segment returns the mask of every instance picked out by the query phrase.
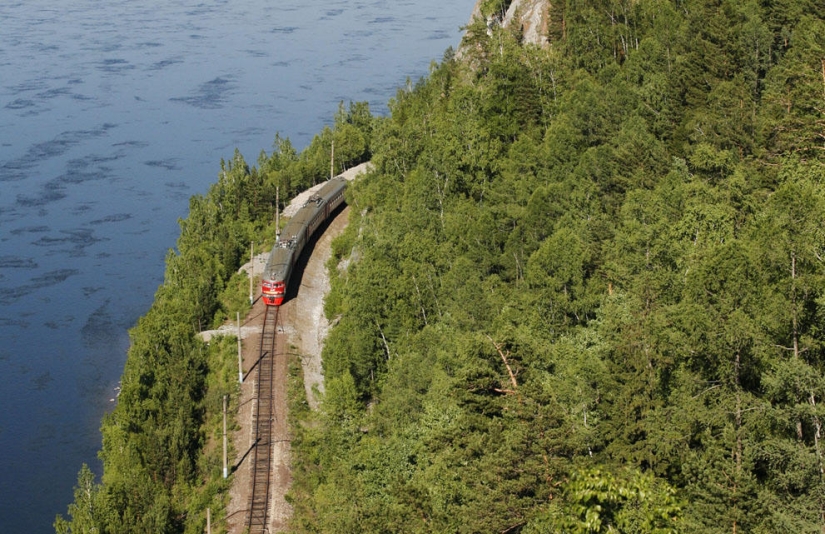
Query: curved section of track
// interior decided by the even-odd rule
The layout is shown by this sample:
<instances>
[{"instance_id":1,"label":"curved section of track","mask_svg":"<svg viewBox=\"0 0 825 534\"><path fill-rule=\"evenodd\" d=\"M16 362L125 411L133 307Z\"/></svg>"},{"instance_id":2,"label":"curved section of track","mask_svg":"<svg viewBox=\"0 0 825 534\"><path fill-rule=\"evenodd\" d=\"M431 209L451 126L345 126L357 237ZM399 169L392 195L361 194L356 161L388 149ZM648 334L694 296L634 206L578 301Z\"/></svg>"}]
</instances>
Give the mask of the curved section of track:
<instances>
[{"instance_id":1,"label":"curved section of track","mask_svg":"<svg viewBox=\"0 0 825 534\"><path fill-rule=\"evenodd\" d=\"M276 334L279 308L266 307L258 361L257 382L257 411L255 419L255 443L252 461L251 492L247 530L249 534L261 534L269 532L268 527L270 502L270 483L272 476L272 464L273 444L272 439L275 414L273 388L276 351Z\"/></svg>"}]
</instances>

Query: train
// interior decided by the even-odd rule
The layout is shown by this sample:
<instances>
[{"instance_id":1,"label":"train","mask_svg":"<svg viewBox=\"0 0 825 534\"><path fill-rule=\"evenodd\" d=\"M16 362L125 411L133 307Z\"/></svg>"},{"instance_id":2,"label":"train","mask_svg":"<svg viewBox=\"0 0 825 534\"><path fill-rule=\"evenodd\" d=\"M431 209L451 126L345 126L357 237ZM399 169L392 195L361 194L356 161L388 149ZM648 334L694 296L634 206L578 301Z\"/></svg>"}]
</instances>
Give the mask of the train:
<instances>
[{"instance_id":1,"label":"train","mask_svg":"<svg viewBox=\"0 0 825 534\"><path fill-rule=\"evenodd\" d=\"M308 200L288 222L280 238L273 247L263 273L261 287L263 301L268 306L280 306L284 301L292 271L306 244L317 230L344 201L344 194L347 182L344 178L336 177L328 181L314 194Z\"/></svg>"}]
</instances>

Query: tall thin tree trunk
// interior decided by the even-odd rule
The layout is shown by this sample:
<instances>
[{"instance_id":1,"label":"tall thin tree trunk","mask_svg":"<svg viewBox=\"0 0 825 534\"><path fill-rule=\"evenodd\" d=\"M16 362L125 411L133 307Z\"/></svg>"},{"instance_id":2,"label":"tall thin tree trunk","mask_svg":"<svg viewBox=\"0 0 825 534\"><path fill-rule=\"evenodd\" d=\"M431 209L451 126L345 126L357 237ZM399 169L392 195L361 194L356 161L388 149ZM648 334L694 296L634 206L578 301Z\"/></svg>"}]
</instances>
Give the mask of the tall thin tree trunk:
<instances>
[{"instance_id":1,"label":"tall thin tree trunk","mask_svg":"<svg viewBox=\"0 0 825 534\"><path fill-rule=\"evenodd\" d=\"M814 410L813 421L815 429L814 437L814 441L817 457L820 475L820 484L822 485L825 480L825 466L823 463L823 458L820 444L822 428L822 423L819 417L815 414L816 404L816 400L814 392L812 390L808 399L811 406ZM821 532L825 533L825 499L820 492L820 516Z\"/></svg>"},{"instance_id":2,"label":"tall thin tree trunk","mask_svg":"<svg viewBox=\"0 0 825 534\"><path fill-rule=\"evenodd\" d=\"M815 428L814 441L818 460L820 475L821 478L825 477L825 466L823 466L823 459L820 444L822 425L821 421L818 416L814 414L813 416L813 420ZM816 401L814 392L810 392L809 402L815 412L816 406Z\"/></svg>"},{"instance_id":3,"label":"tall thin tree trunk","mask_svg":"<svg viewBox=\"0 0 825 534\"><path fill-rule=\"evenodd\" d=\"M734 369L735 375L736 401L735 417L736 437L736 442L734 451L735 473L733 485L733 505L734 515L732 529L733 534L737 534L738 520L738 482L741 476L743 451L742 436L742 417L741 394L740 378L741 358L741 354L738 350L735 355Z\"/></svg>"},{"instance_id":4,"label":"tall thin tree trunk","mask_svg":"<svg viewBox=\"0 0 825 534\"><path fill-rule=\"evenodd\" d=\"M798 358L799 354L798 335L798 324L796 294L796 275L795 271L796 265L795 251L791 251L791 266L792 284L791 293L792 315L793 341L793 348L794 358Z\"/></svg>"}]
</instances>

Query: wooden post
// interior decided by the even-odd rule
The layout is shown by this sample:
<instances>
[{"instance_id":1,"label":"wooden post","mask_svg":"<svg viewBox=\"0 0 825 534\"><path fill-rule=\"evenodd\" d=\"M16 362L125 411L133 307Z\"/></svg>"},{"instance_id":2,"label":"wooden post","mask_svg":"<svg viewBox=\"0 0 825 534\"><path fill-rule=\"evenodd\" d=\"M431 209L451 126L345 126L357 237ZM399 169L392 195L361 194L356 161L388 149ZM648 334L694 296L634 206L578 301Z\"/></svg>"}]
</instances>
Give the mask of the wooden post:
<instances>
[{"instance_id":1,"label":"wooden post","mask_svg":"<svg viewBox=\"0 0 825 534\"><path fill-rule=\"evenodd\" d=\"M280 233L279 212L279 186L276 186L276 243L280 243Z\"/></svg>"},{"instance_id":2,"label":"wooden post","mask_svg":"<svg viewBox=\"0 0 825 534\"><path fill-rule=\"evenodd\" d=\"M255 296L254 294L255 290L253 286L253 280L255 277L255 244L254 242L250 244L249 259L249 304L251 305L255 303Z\"/></svg>"},{"instance_id":3,"label":"wooden post","mask_svg":"<svg viewBox=\"0 0 825 534\"><path fill-rule=\"evenodd\" d=\"M250 270L249 275L249 299L251 306L254 302L254 290L253 286L254 272L254 242L252 242L251 245Z\"/></svg>"},{"instance_id":4,"label":"wooden post","mask_svg":"<svg viewBox=\"0 0 825 534\"><path fill-rule=\"evenodd\" d=\"M223 398L223 477L225 480L228 476L227 457L227 395L224 395Z\"/></svg>"},{"instance_id":5,"label":"wooden post","mask_svg":"<svg viewBox=\"0 0 825 534\"><path fill-rule=\"evenodd\" d=\"M211 509L207 508L206 516L207 520L207 534L211 534Z\"/></svg>"},{"instance_id":6,"label":"wooden post","mask_svg":"<svg viewBox=\"0 0 825 534\"><path fill-rule=\"evenodd\" d=\"M238 355L239 377L239 383L243 384L242 354L241 333L240 315L239 312L236 312L237 318L237 333Z\"/></svg>"}]
</instances>

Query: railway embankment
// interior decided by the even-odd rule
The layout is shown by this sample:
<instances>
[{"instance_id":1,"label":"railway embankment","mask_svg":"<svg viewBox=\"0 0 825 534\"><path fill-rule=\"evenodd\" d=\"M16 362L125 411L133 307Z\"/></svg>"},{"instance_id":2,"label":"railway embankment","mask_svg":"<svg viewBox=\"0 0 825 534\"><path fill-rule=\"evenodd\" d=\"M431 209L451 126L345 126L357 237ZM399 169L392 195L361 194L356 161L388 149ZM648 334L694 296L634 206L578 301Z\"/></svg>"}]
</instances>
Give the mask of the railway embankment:
<instances>
[{"instance_id":1,"label":"railway embankment","mask_svg":"<svg viewBox=\"0 0 825 534\"><path fill-rule=\"evenodd\" d=\"M329 325L323 311L323 300L330 287L326 264L331 254L331 241L346 229L349 211L346 207L332 220L324 233L318 237L306 260L301 277L292 282L300 284L296 296L282 305L277 334L284 336L284 353L297 353L301 360L308 405L316 410L319 402L318 396L324 389L321 353ZM259 357L260 340L265 312L259 289L255 284L256 299L251 311L241 322L242 356L246 376L240 392L238 426L232 437L236 457L229 464L233 466L233 478L227 514L229 534L243 532L246 527L246 515L251 494L252 479L249 462L250 454L255 441L254 430L256 387L253 370ZM275 364L274 397L274 412L277 422L272 439L272 470L269 532L283 532L291 516L291 508L285 497L291 483L290 444L287 421L288 411L286 395L276 392L286 392L288 373L286 358L280 358ZM257 255L239 269L258 279L262 273L269 252L265 252ZM293 215L322 184L320 184L296 196L284 211L284 218ZM217 335L237 335L238 327L236 323L228 323L216 330L205 331L200 334L207 341ZM350 180L371 169L371 164L365 163L349 170L340 175Z\"/></svg>"}]
</instances>

